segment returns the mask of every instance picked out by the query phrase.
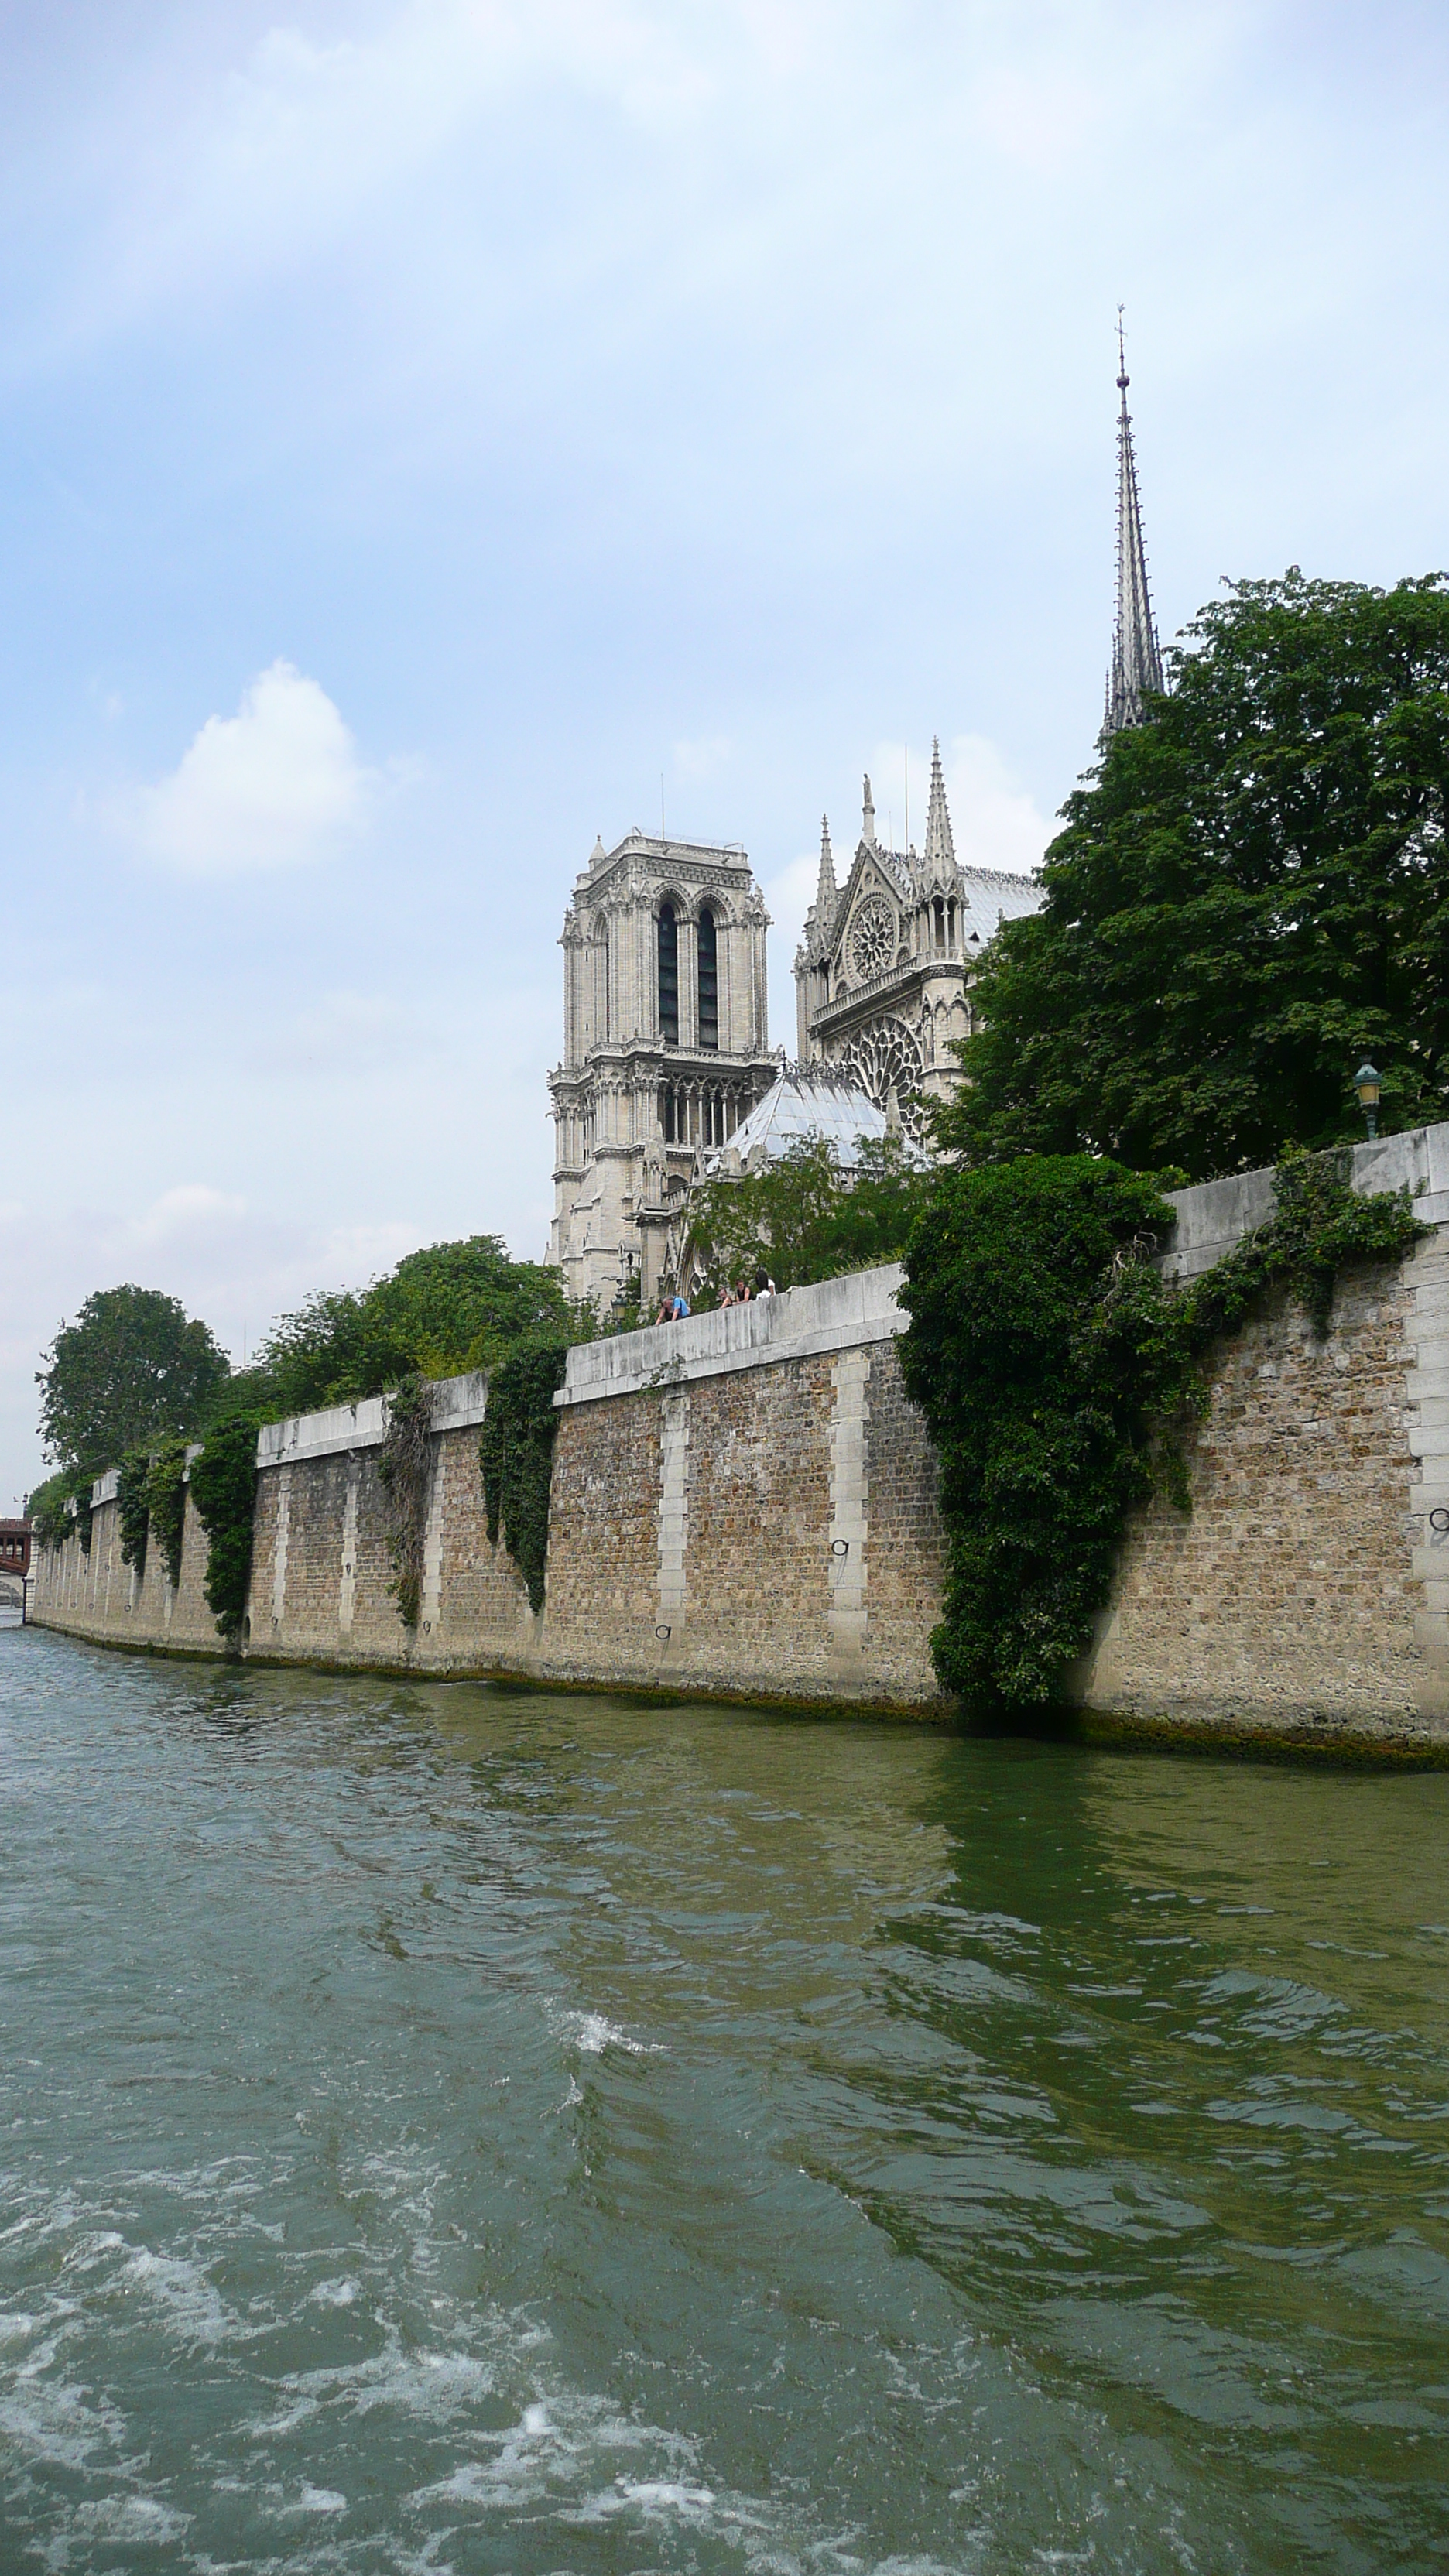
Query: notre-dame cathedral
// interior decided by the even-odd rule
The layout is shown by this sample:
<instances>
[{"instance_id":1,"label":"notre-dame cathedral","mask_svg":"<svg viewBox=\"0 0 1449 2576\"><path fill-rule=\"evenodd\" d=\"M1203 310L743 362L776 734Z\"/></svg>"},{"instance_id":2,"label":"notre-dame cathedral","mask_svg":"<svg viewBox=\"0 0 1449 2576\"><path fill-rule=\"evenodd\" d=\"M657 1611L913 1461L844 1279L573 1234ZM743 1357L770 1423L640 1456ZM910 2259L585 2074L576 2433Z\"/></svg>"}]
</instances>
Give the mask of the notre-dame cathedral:
<instances>
[{"instance_id":1,"label":"notre-dame cathedral","mask_svg":"<svg viewBox=\"0 0 1449 2576\"><path fill-rule=\"evenodd\" d=\"M609 853L598 843L575 887L562 936L565 961L565 1048L563 1064L549 1077L556 1131L556 1208L550 1258L562 1268L570 1297L609 1300L635 1291L652 1298L664 1266L669 1229L704 1150L725 1145L779 1076L779 1057L769 1049L765 937L769 919L744 850L650 838L635 828Z\"/></svg>"},{"instance_id":2,"label":"notre-dame cathedral","mask_svg":"<svg viewBox=\"0 0 1449 2576\"><path fill-rule=\"evenodd\" d=\"M597 843L565 918L565 1061L550 1077L557 1140L552 1254L574 1298L653 1297L678 1247L678 1218L693 1179L732 1145L768 1133L774 1148L815 1125L844 1143L895 1123L917 1132L925 1103L946 1091L960 1074L951 1045L970 1030L970 989L981 953L1002 920L1036 909L1041 897L1034 880L959 864L936 750L923 853L893 851L879 842L867 778L861 838L844 888L836 887L827 824L823 830L819 885L795 963L799 1065L789 1069L769 1047L764 905L743 849L653 839L635 829L610 853Z\"/></svg>"},{"instance_id":3,"label":"notre-dame cathedral","mask_svg":"<svg viewBox=\"0 0 1449 2576\"><path fill-rule=\"evenodd\" d=\"M813 1128L833 1138L848 1161L852 1140L897 1126L919 1133L925 1106L960 1079L954 1045L972 1030L971 992L982 953L1002 923L1038 910L1038 881L958 862L937 746L922 853L881 845L867 777L861 834L843 887L836 882L827 821L823 829L818 886L795 961L798 1065L769 1050L764 906L744 850L629 835L608 853L598 841L565 916L565 1059L549 1078L557 1137L552 1253L574 1298L653 1297L686 1229L681 1217L692 1181L708 1169L737 1169ZM1124 365L1118 431L1117 616L1102 738L1143 719L1148 700L1165 685L1149 596Z\"/></svg>"},{"instance_id":4,"label":"notre-dame cathedral","mask_svg":"<svg viewBox=\"0 0 1449 2576\"><path fill-rule=\"evenodd\" d=\"M906 1130L918 1129L922 1106L947 1092L960 1075L952 1047L971 1031L970 987L985 945L1003 921L1037 910L1042 897L1034 879L960 864L956 857L937 743L933 759L924 851L895 852L879 841L869 777L865 781L862 833L844 886L837 888L827 819L823 824L818 887L795 961L798 1045L801 1062L831 1067L884 1109L893 1099Z\"/></svg>"}]
</instances>

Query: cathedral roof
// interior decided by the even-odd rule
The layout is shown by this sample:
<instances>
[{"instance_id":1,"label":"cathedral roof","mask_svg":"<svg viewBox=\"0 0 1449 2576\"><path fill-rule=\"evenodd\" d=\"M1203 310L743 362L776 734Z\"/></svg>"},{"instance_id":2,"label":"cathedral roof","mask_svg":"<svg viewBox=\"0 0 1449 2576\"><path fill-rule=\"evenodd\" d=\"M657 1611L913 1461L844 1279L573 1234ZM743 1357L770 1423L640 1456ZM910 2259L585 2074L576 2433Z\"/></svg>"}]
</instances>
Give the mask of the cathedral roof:
<instances>
[{"instance_id":1,"label":"cathedral roof","mask_svg":"<svg viewBox=\"0 0 1449 2576\"><path fill-rule=\"evenodd\" d=\"M761 1148L764 1160L773 1159L808 1137L819 1136L834 1146L840 1163L848 1168L857 1161L856 1147L858 1139L883 1140L888 1131L886 1114L865 1091L825 1066L785 1065L772 1088L735 1131L728 1147L706 1155L705 1172L712 1176L720 1171L725 1153L737 1150L743 1162Z\"/></svg>"},{"instance_id":2,"label":"cathedral roof","mask_svg":"<svg viewBox=\"0 0 1449 2576\"><path fill-rule=\"evenodd\" d=\"M1045 896L1038 878L967 865L958 866L962 892L962 937L965 942L983 944L993 937L1002 923L1039 912Z\"/></svg>"}]
</instances>

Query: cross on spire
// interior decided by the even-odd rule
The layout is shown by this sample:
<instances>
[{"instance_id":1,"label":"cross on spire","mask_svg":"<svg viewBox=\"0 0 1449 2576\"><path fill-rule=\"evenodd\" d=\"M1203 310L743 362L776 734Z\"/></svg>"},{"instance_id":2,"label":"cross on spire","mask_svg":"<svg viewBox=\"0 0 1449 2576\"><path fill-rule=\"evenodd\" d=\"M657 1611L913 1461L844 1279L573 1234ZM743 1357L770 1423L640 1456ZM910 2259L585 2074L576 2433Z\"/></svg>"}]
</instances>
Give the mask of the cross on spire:
<instances>
[{"instance_id":1,"label":"cross on spire","mask_svg":"<svg viewBox=\"0 0 1449 2576\"><path fill-rule=\"evenodd\" d=\"M1118 446L1117 613L1102 735L1103 743L1122 728L1144 721L1146 693L1162 693L1164 685L1162 662L1152 612L1127 393L1130 380L1126 370L1121 306L1118 315L1120 412Z\"/></svg>"}]
</instances>

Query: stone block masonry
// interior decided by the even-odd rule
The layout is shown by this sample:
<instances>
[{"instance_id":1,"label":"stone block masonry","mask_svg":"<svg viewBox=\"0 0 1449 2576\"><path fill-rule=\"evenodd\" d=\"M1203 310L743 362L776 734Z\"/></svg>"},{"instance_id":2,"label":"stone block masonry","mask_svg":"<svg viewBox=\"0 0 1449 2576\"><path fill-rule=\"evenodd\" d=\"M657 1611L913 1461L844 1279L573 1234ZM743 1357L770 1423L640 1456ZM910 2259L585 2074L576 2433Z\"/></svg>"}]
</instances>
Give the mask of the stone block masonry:
<instances>
[{"instance_id":1,"label":"stone block masonry","mask_svg":"<svg viewBox=\"0 0 1449 2576\"><path fill-rule=\"evenodd\" d=\"M242 1651L250 1658L788 1700L945 1715L928 1647L940 1610L945 1560L933 1451L901 1381L896 1267L575 1349L558 1400L545 1609L536 1618L512 1559L488 1544L477 1449L488 1389L478 1376L438 1384L418 1628L404 1629L392 1590L386 1501L377 1470L387 1421L381 1400L269 1427L259 1441L253 1575ZM1189 1448L1190 1513L1159 1499L1127 1531L1112 1601L1073 1685L1084 1705L1123 1723L1449 1746L1449 1125L1363 1147L1354 1160L1358 1187L1410 1186L1433 1233L1403 1264L1365 1267L1342 1279L1327 1340L1281 1295L1215 1356L1210 1408ZM90 1555L74 1541L36 1557L35 1619L109 1642L211 1654L223 1651L202 1593L206 1539L189 1505L180 1582L172 1591L153 1547L142 1582L121 1566L113 1475L96 1486ZM1167 1267L1199 1273L1271 1210L1270 1177L1260 1173L1181 1193Z\"/></svg>"}]
</instances>

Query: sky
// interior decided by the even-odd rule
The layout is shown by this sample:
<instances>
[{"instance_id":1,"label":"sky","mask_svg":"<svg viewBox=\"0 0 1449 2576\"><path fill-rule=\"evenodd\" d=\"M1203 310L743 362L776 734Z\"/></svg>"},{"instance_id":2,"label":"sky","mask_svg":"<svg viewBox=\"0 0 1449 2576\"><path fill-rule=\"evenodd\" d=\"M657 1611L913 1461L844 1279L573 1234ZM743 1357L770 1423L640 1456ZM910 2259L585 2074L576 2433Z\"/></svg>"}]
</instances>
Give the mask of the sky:
<instances>
[{"instance_id":1,"label":"sky","mask_svg":"<svg viewBox=\"0 0 1449 2576\"><path fill-rule=\"evenodd\" d=\"M0 584L0 1002L8 1115L0 1167L0 1512L41 1475L34 1371L87 1293L128 1279L179 1296L241 1362L274 1317L320 1286L360 1285L415 1245L486 1230L541 1258L552 1204L546 1074L560 1051L562 911L593 842L642 828L745 843L770 904L772 1033L793 1047L791 964L826 809L839 855L857 838L862 770L898 840L940 735L960 855L1029 870L1094 746L1112 627L1117 306L1123 304L1151 577L1165 643L1226 578L1283 570L1385 583L1449 563L1449 367L1441 267L1449 225L1449 15L1441 7L1058 0L237 0L0 5Z\"/></svg>"}]
</instances>

